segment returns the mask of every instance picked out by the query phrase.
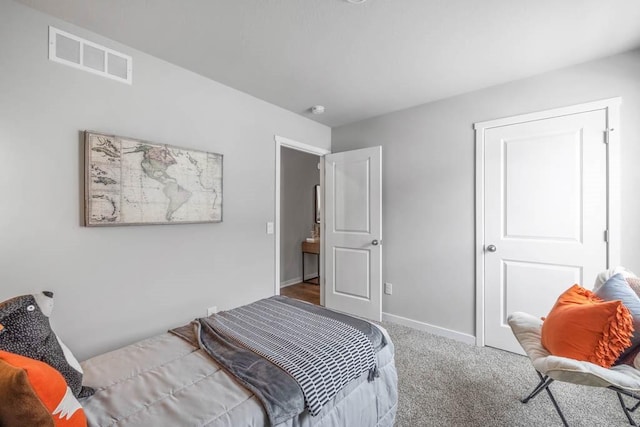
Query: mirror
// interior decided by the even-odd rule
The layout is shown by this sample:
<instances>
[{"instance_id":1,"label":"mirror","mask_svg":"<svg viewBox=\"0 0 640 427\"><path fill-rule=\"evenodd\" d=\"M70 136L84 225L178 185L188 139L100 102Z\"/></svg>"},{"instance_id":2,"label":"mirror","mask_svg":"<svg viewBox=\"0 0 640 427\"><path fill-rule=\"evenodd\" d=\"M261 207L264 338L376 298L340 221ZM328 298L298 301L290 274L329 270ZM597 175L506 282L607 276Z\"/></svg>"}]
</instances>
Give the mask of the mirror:
<instances>
[{"instance_id":1,"label":"mirror","mask_svg":"<svg viewBox=\"0 0 640 427\"><path fill-rule=\"evenodd\" d=\"M314 187L315 203L315 223L320 224L320 211L321 207L320 190L320 185L315 185Z\"/></svg>"}]
</instances>

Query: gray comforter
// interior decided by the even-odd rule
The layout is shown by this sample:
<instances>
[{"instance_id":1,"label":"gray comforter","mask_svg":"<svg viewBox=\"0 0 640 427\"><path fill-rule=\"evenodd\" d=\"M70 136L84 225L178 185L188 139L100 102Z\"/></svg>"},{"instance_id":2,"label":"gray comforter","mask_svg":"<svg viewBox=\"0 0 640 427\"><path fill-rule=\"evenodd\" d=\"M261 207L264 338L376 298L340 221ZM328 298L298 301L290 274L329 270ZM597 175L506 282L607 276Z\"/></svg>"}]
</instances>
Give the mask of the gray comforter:
<instances>
[{"instance_id":1,"label":"gray comforter","mask_svg":"<svg viewBox=\"0 0 640 427\"><path fill-rule=\"evenodd\" d=\"M219 426L231 427L242 426L268 426L270 422L263 405L253 392L230 375L203 350L172 334L165 333L82 362L85 384L96 388L95 395L81 400L90 426L152 426L156 427ZM376 361L380 377L372 382L367 381L366 373L346 385L322 410L318 416L312 417L306 410L277 425L279 427L392 426L395 418L397 399L397 377L393 356L393 344L383 328L369 324L387 344L382 347L377 346Z\"/></svg>"},{"instance_id":2,"label":"gray comforter","mask_svg":"<svg viewBox=\"0 0 640 427\"><path fill-rule=\"evenodd\" d=\"M204 319L199 319L191 324L170 331L191 343L195 347L199 347L209 355L242 384L254 393L262 403L271 423L275 425L296 416L304 410L304 399L301 389L293 378L264 358L238 345L226 338L210 327Z\"/></svg>"},{"instance_id":3,"label":"gray comforter","mask_svg":"<svg viewBox=\"0 0 640 427\"><path fill-rule=\"evenodd\" d=\"M205 351L217 362L261 400L272 425L276 425L302 413L306 407L313 416L317 416L319 409L313 412L308 401L310 393L319 393L322 398L322 406L335 395L337 389L325 390L323 384L341 381L346 384L345 374L350 371L352 378L359 376L363 370L353 370L366 365L363 361L367 350L359 350L352 341L360 337L365 342L370 341L369 352L375 370L375 356L371 349L380 350L386 343L383 334L369 322L286 297L276 296L207 318L198 319L191 324L170 331ZM297 352L305 349L303 341L315 338L313 347L308 348L306 359L310 370L304 378L321 375L317 383L306 381L302 390L297 375L280 364L276 364L237 343L245 337L242 333L231 336L226 333L225 321L239 329L251 329L259 339L274 340L278 337L288 344L291 336L295 337L297 345L275 350ZM325 329L337 324L343 328L340 333L351 333L352 337L335 337L342 340L347 351L337 352ZM292 318L292 330L280 335L284 319ZM334 353L324 358L312 353L326 353ZM337 377L332 380L326 378L333 375ZM369 380L376 380L370 373ZM286 352L282 358L287 358Z\"/></svg>"}]
</instances>

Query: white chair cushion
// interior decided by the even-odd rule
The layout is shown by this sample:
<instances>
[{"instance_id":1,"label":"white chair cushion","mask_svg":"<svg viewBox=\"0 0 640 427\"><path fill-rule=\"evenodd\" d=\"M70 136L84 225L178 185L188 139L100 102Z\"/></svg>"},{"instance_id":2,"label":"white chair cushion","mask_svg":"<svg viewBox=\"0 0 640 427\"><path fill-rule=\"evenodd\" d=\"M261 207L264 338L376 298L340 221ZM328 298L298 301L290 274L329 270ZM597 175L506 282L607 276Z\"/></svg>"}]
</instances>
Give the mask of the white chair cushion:
<instances>
[{"instance_id":1,"label":"white chair cushion","mask_svg":"<svg viewBox=\"0 0 640 427\"><path fill-rule=\"evenodd\" d=\"M603 387L615 386L633 392L640 392L640 371L628 365L618 365L608 369L589 362L551 355L541 344L541 333L542 319L523 312L514 312L508 316L508 322L514 334L530 359L535 369L541 373L557 380L576 384Z\"/></svg>"},{"instance_id":2,"label":"white chair cushion","mask_svg":"<svg viewBox=\"0 0 640 427\"><path fill-rule=\"evenodd\" d=\"M636 277L635 273L628 270L622 266L618 266L606 270L598 274L594 283L593 292L597 292L600 287L610 278L616 274L621 274L626 279L630 277Z\"/></svg>"}]
</instances>

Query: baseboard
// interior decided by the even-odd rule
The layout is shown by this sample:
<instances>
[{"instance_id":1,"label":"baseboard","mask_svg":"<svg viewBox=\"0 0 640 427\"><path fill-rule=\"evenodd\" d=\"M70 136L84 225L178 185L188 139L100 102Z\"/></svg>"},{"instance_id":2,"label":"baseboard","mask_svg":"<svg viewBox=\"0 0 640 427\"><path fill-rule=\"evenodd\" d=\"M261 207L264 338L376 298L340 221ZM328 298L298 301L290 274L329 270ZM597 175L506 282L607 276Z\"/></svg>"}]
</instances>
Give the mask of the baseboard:
<instances>
[{"instance_id":1,"label":"baseboard","mask_svg":"<svg viewBox=\"0 0 640 427\"><path fill-rule=\"evenodd\" d=\"M301 277L296 277L294 278L280 283L280 288L282 288L290 286L302 282Z\"/></svg>"},{"instance_id":2,"label":"baseboard","mask_svg":"<svg viewBox=\"0 0 640 427\"><path fill-rule=\"evenodd\" d=\"M467 334L432 325L422 322L388 313L383 312L382 317L383 321L387 321L430 333L459 341L467 344L476 345L476 339L474 336Z\"/></svg>"},{"instance_id":3,"label":"baseboard","mask_svg":"<svg viewBox=\"0 0 640 427\"><path fill-rule=\"evenodd\" d=\"M302 282L302 278L300 277L296 277L288 280L280 283L280 288L288 287L289 286ZM305 280L308 280L313 279L317 277L317 273L315 272L311 272L313 273L310 273L305 276Z\"/></svg>"}]
</instances>

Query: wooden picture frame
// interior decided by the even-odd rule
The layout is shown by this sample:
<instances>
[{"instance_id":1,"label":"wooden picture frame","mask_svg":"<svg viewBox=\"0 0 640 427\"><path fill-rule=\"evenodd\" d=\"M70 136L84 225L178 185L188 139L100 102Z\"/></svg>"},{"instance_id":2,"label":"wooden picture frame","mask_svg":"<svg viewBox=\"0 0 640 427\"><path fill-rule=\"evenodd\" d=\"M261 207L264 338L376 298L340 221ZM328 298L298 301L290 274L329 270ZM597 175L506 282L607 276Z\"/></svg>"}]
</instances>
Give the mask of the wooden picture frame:
<instances>
[{"instance_id":1,"label":"wooden picture frame","mask_svg":"<svg viewBox=\"0 0 640 427\"><path fill-rule=\"evenodd\" d=\"M137 139L104 134L85 130L85 226L92 226L203 223L222 222L222 186L223 156L220 154L182 148L165 144L158 144Z\"/></svg>"}]
</instances>

